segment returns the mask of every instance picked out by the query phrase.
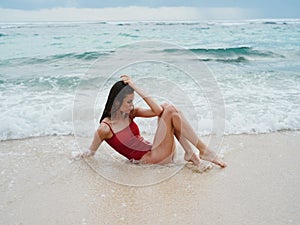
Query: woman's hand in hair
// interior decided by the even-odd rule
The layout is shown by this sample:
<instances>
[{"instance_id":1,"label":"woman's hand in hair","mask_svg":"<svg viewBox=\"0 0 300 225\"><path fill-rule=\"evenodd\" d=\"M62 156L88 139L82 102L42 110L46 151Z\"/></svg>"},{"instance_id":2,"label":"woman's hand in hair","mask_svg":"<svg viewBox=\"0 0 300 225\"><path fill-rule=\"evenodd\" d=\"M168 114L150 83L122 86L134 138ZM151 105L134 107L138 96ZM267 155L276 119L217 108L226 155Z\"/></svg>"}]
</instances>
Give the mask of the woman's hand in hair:
<instances>
[{"instance_id":1,"label":"woman's hand in hair","mask_svg":"<svg viewBox=\"0 0 300 225\"><path fill-rule=\"evenodd\" d=\"M121 79L124 83L129 85L130 87L134 89L134 90L139 96L143 98L143 99L146 103L151 109L151 110L154 114L155 115L159 116L162 114L163 108L149 95L145 94L143 90L136 86L135 85L131 79L131 77L127 75L123 75L122 74ZM143 116L148 115L146 116L153 115L152 113L151 113L142 113Z\"/></svg>"},{"instance_id":2,"label":"woman's hand in hair","mask_svg":"<svg viewBox=\"0 0 300 225\"><path fill-rule=\"evenodd\" d=\"M121 79L124 83L129 85L130 86L134 85L133 84L133 82L130 76L126 75L121 75L120 79L121 77Z\"/></svg>"}]
</instances>

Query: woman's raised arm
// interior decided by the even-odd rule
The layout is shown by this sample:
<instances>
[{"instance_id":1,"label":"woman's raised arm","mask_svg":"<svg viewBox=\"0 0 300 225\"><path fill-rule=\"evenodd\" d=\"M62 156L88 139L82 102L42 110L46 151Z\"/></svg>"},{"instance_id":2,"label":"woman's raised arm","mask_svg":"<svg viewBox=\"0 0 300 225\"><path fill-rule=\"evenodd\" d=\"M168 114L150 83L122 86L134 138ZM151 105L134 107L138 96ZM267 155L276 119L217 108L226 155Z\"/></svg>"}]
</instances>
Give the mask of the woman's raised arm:
<instances>
[{"instance_id":1,"label":"woman's raised arm","mask_svg":"<svg viewBox=\"0 0 300 225\"><path fill-rule=\"evenodd\" d=\"M124 83L127 84L134 89L135 92L141 97L142 97L147 104L151 109L153 113L157 116L160 116L163 111L163 108L150 96L145 94L144 91L137 87L131 79L130 76L126 75L122 75L121 78Z\"/></svg>"}]
</instances>

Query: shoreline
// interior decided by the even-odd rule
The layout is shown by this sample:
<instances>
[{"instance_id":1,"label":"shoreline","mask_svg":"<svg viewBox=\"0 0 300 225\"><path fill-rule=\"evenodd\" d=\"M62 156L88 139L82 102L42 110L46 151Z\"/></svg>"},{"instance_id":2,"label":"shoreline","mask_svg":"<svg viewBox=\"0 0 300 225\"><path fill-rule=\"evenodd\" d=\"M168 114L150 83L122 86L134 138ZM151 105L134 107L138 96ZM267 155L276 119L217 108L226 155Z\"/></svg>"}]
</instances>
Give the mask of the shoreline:
<instances>
[{"instance_id":1,"label":"shoreline","mask_svg":"<svg viewBox=\"0 0 300 225\"><path fill-rule=\"evenodd\" d=\"M258 133L235 133L225 134L224 133L223 138L225 138L229 136L233 136L248 135L252 136L259 135L266 135L276 133L287 133L300 132L300 129L282 129L280 130L273 131L269 131ZM0 140L0 144L1 143L9 141L28 140L29 139L42 138L61 137L71 137L75 138L75 135L73 134L48 134L50 135L36 136L31 136L19 138L15 138L7 139ZM206 134L208 135L201 135L198 137L203 138L207 138L212 135L210 134ZM145 137L150 136L152 136L144 132L140 133L143 135L145 135ZM88 138L92 138L92 135L91 137L77 136L80 138L84 138L82 139Z\"/></svg>"},{"instance_id":2,"label":"shoreline","mask_svg":"<svg viewBox=\"0 0 300 225\"><path fill-rule=\"evenodd\" d=\"M126 186L112 182L97 173L84 160L72 161L71 153L74 149L74 136L52 136L4 141L0 141L0 179L1 183L0 194L0 224L198 224L248 224L298 224L300 220L298 213L298 208L300 201L299 160L300 131L284 131L266 134L244 135L246 134L224 136L222 146L228 167L224 169L220 169L215 166L203 173L197 173L188 166L184 166L173 175L158 183L141 187ZM164 172L164 168L157 167L147 168L118 161L111 164L103 164L101 146L93 163L99 163L100 168L107 168L114 172L113 176L121 173L113 168L128 169L129 173L124 170L126 180L135 180L141 177L147 178L146 173L150 171Z\"/></svg>"}]
</instances>

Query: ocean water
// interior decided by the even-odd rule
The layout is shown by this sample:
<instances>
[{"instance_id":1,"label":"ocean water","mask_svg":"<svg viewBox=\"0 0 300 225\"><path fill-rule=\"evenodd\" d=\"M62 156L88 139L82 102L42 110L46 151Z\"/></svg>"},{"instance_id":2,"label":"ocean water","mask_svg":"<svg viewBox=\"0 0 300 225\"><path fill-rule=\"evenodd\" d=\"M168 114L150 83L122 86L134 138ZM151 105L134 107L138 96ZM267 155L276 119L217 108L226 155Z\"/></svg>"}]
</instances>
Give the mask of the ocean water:
<instances>
[{"instance_id":1,"label":"ocean water","mask_svg":"<svg viewBox=\"0 0 300 225\"><path fill-rule=\"evenodd\" d=\"M79 86L80 91L87 94L99 86L94 83L118 79L117 75L105 74L105 69L98 68L98 72L91 73L90 69L98 62L112 56L119 47L131 43L153 40L167 42L182 47L161 49L164 55L180 55L184 60L187 50L195 55L195 59L206 65L216 81L223 99L225 108L224 121L225 129L223 134L261 133L285 130L300 130L300 19L290 19L288 20L257 20L232 22L226 21L176 22L103 22L85 23L75 22L37 23L0 23L0 140L16 139L37 136L74 134L74 100ZM187 96L199 121L196 128L199 134L209 134L212 129L213 117L205 96L199 89L189 82L189 78L176 68L155 63L137 63L124 70L136 77L146 75L158 79L160 86L164 82L172 82L175 76L182 91L180 96ZM96 125L105 102L109 86L107 81L107 87L98 91L97 101L88 106L96 112L92 117L85 118L75 117L76 122L84 126L86 120ZM166 100L176 103L181 103L186 100L179 100L175 93ZM145 122L141 122L141 130L149 131L149 125ZM145 87L149 92L156 84L149 81L149 85ZM91 129L80 133L80 135L91 135ZM167 96L171 89L166 88L162 93ZM156 93L159 102L167 99L161 97ZM187 60L183 62L188 65L191 61ZM84 105L80 110L84 114ZM137 105L142 103L137 99ZM133 55L136 49L132 49Z\"/></svg>"}]
</instances>

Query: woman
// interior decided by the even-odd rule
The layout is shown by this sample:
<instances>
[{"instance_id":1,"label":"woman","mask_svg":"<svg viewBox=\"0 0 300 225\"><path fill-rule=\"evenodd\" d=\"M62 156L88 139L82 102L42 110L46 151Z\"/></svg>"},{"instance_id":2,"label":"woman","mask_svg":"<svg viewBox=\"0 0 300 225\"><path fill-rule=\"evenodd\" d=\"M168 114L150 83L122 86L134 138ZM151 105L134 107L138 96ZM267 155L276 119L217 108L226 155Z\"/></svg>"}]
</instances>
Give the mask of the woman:
<instances>
[{"instance_id":1,"label":"woman","mask_svg":"<svg viewBox=\"0 0 300 225\"><path fill-rule=\"evenodd\" d=\"M122 75L121 80L115 83L111 89L107 100L103 114L100 120L100 125L95 134L89 150L81 154L82 157L93 156L104 140L113 148L118 152L130 160L137 160L143 163L152 164L159 164L168 163L172 161L175 151L175 144L174 135L185 150L185 161L191 161L195 166L200 167L200 159L210 161L223 168L227 165L212 151L208 149L205 145L198 137L193 129L189 124L181 113L173 105L167 104L159 105L149 96L145 95L143 91L136 86L130 77L126 75ZM134 121L134 117L155 117L156 115L159 118L156 133L152 144L144 140L140 135L138 127ZM141 96L150 108L144 109L139 107L135 108L133 107L134 92ZM200 151L200 158L194 153L189 143L193 144Z\"/></svg>"}]
</instances>

